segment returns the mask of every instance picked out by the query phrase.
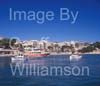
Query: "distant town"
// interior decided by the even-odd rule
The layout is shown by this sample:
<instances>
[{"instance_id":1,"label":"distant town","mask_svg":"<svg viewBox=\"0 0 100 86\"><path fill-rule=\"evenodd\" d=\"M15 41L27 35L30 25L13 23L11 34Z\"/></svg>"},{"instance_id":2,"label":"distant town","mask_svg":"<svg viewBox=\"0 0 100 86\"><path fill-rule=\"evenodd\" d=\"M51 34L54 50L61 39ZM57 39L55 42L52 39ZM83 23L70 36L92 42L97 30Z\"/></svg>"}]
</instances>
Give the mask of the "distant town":
<instances>
[{"instance_id":1,"label":"distant town","mask_svg":"<svg viewBox=\"0 0 100 86\"><path fill-rule=\"evenodd\" d=\"M24 52L32 49L32 48L36 49L40 49L50 53L51 55L64 54L71 54L72 52L76 52L82 54L100 54L100 42L91 43L87 42L73 41L71 41L67 42L69 41L59 42L52 42L45 40L36 40L22 41L18 41L15 39L9 40L11 39L7 38L0 37L0 55L6 55L4 54L9 55L15 54L12 52L15 51L15 53L22 52ZM11 44L10 42L11 40Z\"/></svg>"}]
</instances>

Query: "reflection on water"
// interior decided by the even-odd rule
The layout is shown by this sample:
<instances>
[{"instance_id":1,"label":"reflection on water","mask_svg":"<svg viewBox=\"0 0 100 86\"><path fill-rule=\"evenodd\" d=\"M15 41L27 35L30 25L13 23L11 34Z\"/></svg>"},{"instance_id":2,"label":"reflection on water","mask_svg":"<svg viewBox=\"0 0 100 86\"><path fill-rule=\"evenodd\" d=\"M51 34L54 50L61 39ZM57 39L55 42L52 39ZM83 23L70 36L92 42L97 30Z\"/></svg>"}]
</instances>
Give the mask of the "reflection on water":
<instances>
[{"instance_id":1,"label":"reflection on water","mask_svg":"<svg viewBox=\"0 0 100 86\"><path fill-rule=\"evenodd\" d=\"M100 84L100 55L83 55L83 57L78 61L70 61L69 59L69 55L54 55L50 56L41 58L37 58L29 59L28 61L20 62L19 61L17 62L12 63L10 58L0 58L0 86L99 86ZM54 66L62 66L62 67L67 66L74 67L72 66L77 66L81 67L84 66L88 66L90 69L90 75L88 76L76 76L78 77L72 76L56 76L28 76L29 77L25 76L12 76L10 67L10 63L15 64L15 63L19 63L21 64L23 63L32 64L30 63L34 64L38 64L40 66L48 66L46 67Z\"/></svg>"},{"instance_id":2,"label":"reflection on water","mask_svg":"<svg viewBox=\"0 0 100 86\"><path fill-rule=\"evenodd\" d=\"M0 68L4 68L6 66L10 63L10 57L5 58L4 56L4 58L0 57Z\"/></svg>"}]
</instances>

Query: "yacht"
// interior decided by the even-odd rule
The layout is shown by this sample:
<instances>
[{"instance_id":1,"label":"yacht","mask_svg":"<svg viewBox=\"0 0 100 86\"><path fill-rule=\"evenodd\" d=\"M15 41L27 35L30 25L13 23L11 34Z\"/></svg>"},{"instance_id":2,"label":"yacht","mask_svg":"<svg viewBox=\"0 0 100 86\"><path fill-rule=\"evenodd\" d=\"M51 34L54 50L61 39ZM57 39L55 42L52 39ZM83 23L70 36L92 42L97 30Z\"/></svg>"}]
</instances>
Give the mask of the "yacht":
<instances>
[{"instance_id":1,"label":"yacht","mask_svg":"<svg viewBox=\"0 0 100 86\"><path fill-rule=\"evenodd\" d=\"M49 55L49 52L45 52L44 50L35 48L36 49L30 49L32 50L25 51L25 56L28 57L45 57Z\"/></svg>"},{"instance_id":2,"label":"yacht","mask_svg":"<svg viewBox=\"0 0 100 86\"><path fill-rule=\"evenodd\" d=\"M70 55L69 59L71 60L69 61L74 60L78 60L82 58L83 57L79 54L73 54L71 55Z\"/></svg>"},{"instance_id":3,"label":"yacht","mask_svg":"<svg viewBox=\"0 0 100 86\"><path fill-rule=\"evenodd\" d=\"M16 55L10 59L13 61L24 61L25 60L25 56L22 54L17 54L19 55Z\"/></svg>"}]
</instances>

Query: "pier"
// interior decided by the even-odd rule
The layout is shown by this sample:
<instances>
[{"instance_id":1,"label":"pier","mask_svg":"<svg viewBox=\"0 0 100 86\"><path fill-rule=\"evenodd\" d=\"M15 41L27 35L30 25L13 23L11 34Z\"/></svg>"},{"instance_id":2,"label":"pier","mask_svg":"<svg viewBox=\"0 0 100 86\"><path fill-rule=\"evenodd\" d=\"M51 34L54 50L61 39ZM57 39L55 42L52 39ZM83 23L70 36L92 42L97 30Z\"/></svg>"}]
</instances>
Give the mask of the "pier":
<instances>
[{"instance_id":1,"label":"pier","mask_svg":"<svg viewBox=\"0 0 100 86\"><path fill-rule=\"evenodd\" d=\"M19 52L18 50L6 49L0 49L0 57L8 57L13 56Z\"/></svg>"}]
</instances>

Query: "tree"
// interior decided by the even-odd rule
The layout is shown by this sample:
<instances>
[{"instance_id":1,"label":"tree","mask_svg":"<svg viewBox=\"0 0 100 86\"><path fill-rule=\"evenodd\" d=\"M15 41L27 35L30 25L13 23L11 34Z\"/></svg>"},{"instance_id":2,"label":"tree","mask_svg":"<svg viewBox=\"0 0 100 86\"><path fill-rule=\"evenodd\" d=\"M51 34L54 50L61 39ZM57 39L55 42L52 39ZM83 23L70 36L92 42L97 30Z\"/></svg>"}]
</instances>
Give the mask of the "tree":
<instances>
[{"instance_id":1,"label":"tree","mask_svg":"<svg viewBox=\"0 0 100 86\"><path fill-rule=\"evenodd\" d=\"M9 46L14 46L15 42L16 44L16 39L13 39L11 40L7 38L3 38L5 39L0 40L0 47L2 47L6 49L9 49L11 47ZM11 42L11 43L10 44L10 42Z\"/></svg>"},{"instance_id":2,"label":"tree","mask_svg":"<svg viewBox=\"0 0 100 86\"><path fill-rule=\"evenodd\" d=\"M70 51L70 47L66 45L63 45L61 49L62 52L67 52L68 51L69 52Z\"/></svg>"},{"instance_id":3,"label":"tree","mask_svg":"<svg viewBox=\"0 0 100 86\"><path fill-rule=\"evenodd\" d=\"M1 46L6 49L9 48L10 48L9 45L9 39L6 38L1 41Z\"/></svg>"},{"instance_id":4,"label":"tree","mask_svg":"<svg viewBox=\"0 0 100 86\"><path fill-rule=\"evenodd\" d=\"M77 48L81 45L79 43L75 43L75 47Z\"/></svg>"},{"instance_id":5,"label":"tree","mask_svg":"<svg viewBox=\"0 0 100 86\"><path fill-rule=\"evenodd\" d=\"M36 48L37 46L38 45L36 41L34 41L32 46L34 47L32 48Z\"/></svg>"},{"instance_id":6,"label":"tree","mask_svg":"<svg viewBox=\"0 0 100 86\"><path fill-rule=\"evenodd\" d=\"M52 52L53 52L53 46L48 46L49 51Z\"/></svg>"},{"instance_id":7,"label":"tree","mask_svg":"<svg viewBox=\"0 0 100 86\"><path fill-rule=\"evenodd\" d=\"M100 42L97 42L93 44L94 47L100 49Z\"/></svg>"},{"instance_id":8,"label":"tree","mask_svg":"<svg viewBox=\"0 0 100 86\"><path fill-rule=\"evenodd\" d=\"M56 43L54 46L55 52L59 52L60 50L60 46Z\"/></svg>"},{"instance_id":9,"label":"tree","mask_svg":"<svg viewBox=\"0 0 100 86\"><path fill-rule=\"evenodd\" d=\"M16 40L17 39L12 39L11 41L11 45L14 46L15 46Z\"/></svg>"},{"instance_id":10,"label":"tree","mask_svg":"<svg viewBox=\"0 0 100 86\"><path fill-rule=\"evenodd\" d=\"M80 52L85 53L89 52L93 52L94 49L95 51L95 47L90 45L90 46L87 47L82 49L81 51L80 49Z\"/></svg>"}]
</instances>

